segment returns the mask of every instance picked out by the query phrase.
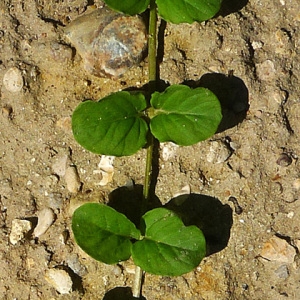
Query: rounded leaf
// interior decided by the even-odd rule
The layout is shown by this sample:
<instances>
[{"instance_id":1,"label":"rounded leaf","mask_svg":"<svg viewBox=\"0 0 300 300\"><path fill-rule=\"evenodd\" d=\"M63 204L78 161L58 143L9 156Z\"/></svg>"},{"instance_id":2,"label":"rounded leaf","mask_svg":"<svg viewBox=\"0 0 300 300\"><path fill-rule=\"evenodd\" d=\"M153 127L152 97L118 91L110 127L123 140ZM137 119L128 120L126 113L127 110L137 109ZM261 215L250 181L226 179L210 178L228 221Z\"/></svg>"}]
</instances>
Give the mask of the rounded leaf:
<instances>
[{"instance_id":1,"label":"rounded leaf","mask_svg":"<svg viewBox=\"0 0 300 300\"><path fill-rule=\"evenodd\" d=\"M222 0L156 0L159 15L165 20L175 24L182 23L191 23L195 21L200 22L207 20L211 18L219 11L221 6Z\"/></svg>"},{"instance_id":2,"label":"rounded leaf","mask_svg":"<svg viewBox=\"0 0 300 300\"><path fill-rule=\"evenodd\" d=\"M106 97L98 102L94 102L90 100L80 103L73 113L72 118L72 127L74 138L81 146L94 153L115 156L129 155L133 154L143 147L147 141L148 123L141 117L141 113L146 107L146 101L142 93L134 94L127 92L117 92Z\"/></svg>"},{"instance_id":3,"label":"rounded leaf","mask_svg":"<svg viewBox=\"0 0 300 300\"><path fill-rule=\"evenodd\" d=\"M148 212L142 217L145 224L145 238L133 244L132 251L132 257L136 265L140 266L145 271L156 275L177 276L184 274L192 270L198 265L205 255L206 249L206 244L204 236L200 229L195 226L190 226L186 227L178 216L173 212L164 208L158 208Z\"/></svg>"},{"instance_id":4,"label":"rounded leaf","mask_svg":"<svg viewBox=\"0 0 300 300\"><path fill-rule=\"evenodd\" d=\"M218 99L210 90L203 88L190 89L189 87L182 85L174 85L169 87L162 93L157 92L152 94L151 103L154 109L154 117L151 119L150 126L152 134L161 142L171 141L179 145L188 146L208 138L215 133L222 118L221 107Z\"/></svg>"},{"instance_id":5,"label":"rounded leaf","mask_svg":"<svg viewBox=\"0 0 300 300\"><path fill-rule=\"evenodd\" d=\"M123 1L117 0L104 0L105 3L112 9L129 15L133 15L138 14L145 11L148 7L150 2L150 0L121 0Z\"/></svg>"},{"instance_id":6,"label":"rounded leaf","mask_svg":"<svg viewBox=\"0 0 300 300\"><path fill-rule=\"evenodd\" d=\"M86 203L75 210L72 219L72 231L73 231L76 243L88 254L96 260L109 264L113 264L121 261L126 260L130 257L132 244L131 239L139 239L140 233L132 222L124 215L105 205L97 203Z\"/></svg>"}]
</instances>

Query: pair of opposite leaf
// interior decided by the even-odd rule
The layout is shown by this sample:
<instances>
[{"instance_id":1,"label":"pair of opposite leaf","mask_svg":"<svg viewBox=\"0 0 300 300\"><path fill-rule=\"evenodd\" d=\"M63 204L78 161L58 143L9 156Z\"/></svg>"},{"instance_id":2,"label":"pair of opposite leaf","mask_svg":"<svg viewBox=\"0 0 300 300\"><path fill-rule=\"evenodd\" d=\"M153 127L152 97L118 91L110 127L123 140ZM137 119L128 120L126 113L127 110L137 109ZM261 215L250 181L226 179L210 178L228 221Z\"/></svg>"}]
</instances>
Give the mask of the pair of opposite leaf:
<instances>
[{"instance_id":1,"label":"pair of opposite leaf","mask_svg":"<svg viewBox=\"0 0 300 300\"><path fill-rule=\"evenodd\" d=\"M144 225L143 232L137 229L133 223L122 214L116 211L112 208L103 204L95 203L86 203L77 209L74 213L72 220L72 228L77 244L87 253L96 260L109 264L112 264L127 260L131 255L136 265L140 266L143 270L153 274L161 275L178 276L188 272L195 268L205 256L206 250L206 244L204 236L201 230L195 226L191 226L185 227L180 218L173 212L164 208L157 208L148 212L143 215L142 220Z\"/></svg>"},{"instance_id":2,"label":"pair of opposite leaf","mask_svg":"<svg viewBox=\"0 0 300 300\"><path fill-rule=\"evenodd\" d=\"M152 94L150 102L151 107L147 109L147 102L143 93L137 93L131 94L125 91L114 93L104 98L98 102L94 102L89 100L81 103L74 111L72 117L72 128L74 136L77 142L92 153L116 156L123 156L133 154L146 145L149 131L161 142L171 141L179 145L188 146L206 139L215 133L222 117L220 104L216 96L209 89L202 88L190 89L189 87L181 85L174 85L169 87L162 93L156 92Z\"/></svg>"},{"instance_id":3,"label":"pair of opposite leaf","mask_svg":"<svg viewBox=\"0 0 300 300\"><path fill-rule=\"evenodd\" d=\"M200 22L207 20L211 18L219 11L221 6L222 0L155 0L156 6L157 4L158 13L163 19L167 21L175 24L182 23L191 23L195 21ZM118 11L131 15L138 14L143 12L147 9L150 4L151 0L125 0L121 1L117 0L105 0L105 3L111 8Z\"/></svg>"}]
</instances>

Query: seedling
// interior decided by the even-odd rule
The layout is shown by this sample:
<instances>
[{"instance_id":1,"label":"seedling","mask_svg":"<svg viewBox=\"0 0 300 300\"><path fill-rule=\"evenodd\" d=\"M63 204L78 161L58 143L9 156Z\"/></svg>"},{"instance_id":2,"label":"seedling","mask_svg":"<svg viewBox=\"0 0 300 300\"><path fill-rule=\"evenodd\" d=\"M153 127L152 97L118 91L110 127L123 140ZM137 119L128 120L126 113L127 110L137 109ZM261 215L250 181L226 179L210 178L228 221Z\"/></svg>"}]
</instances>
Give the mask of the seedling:
<instances>
[{"instance_id":1,"label":"seedling","mask_svg":"<svg viewBox=\"0 0 300 300\"><path fill-rule=\"evenodd\" d=\"M193 89L183 85L173 85L167 88L162 93L157 91L157 64L156 55L157 43L156 39L157 13L165 20L174 23L191 23L195 21L201 22L212 17L219 11L222 0L106 0L107 5L113 9L130 15L140 13L150 8L148 53L149 59L149 87L147 93L122 91L110 95L97 102L88 100L78 105L72 116L72 129L76 141L85 148L93 153L117 156L126 156L134 154L143 147L147 147L147 154L142 204L141 223L139 229L124 215L105 205L97 203L87 203L78 208L73 215L72 228L76 241L83 250L95 259L108 264L114 264L132 258L137 267L133 296L139 299L141 287L142 270L153 274L175 276L184 274L194 269L205 256L206 244L202 231L196 226L185 226L180 218L173 212L164 208L157 208L147 212L147 207L151 177L153 148L155 138L161 142L171 141L182 146L192 145L208 138L215 133L222 118L220 104L216 96L209 90L201 87Z\"/></svg>"}]
</instances>

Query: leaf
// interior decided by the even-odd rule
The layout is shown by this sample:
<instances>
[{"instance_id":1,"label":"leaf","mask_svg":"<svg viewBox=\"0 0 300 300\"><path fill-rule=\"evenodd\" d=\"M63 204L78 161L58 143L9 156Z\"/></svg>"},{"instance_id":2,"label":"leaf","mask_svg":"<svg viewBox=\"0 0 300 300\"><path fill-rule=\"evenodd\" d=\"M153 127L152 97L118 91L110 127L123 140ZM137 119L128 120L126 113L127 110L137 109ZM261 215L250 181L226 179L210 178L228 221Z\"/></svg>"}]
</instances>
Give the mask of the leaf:
<instances>
[{"instance_id":1,"label":"leaf","mask_svg":"<svg viewBox=\"0 0 300 300\"><path fill-rule=\"evenodd\" d=\"M190 89L189 87L182 85L174 85L169 87L162 93L157 92L152 94L151 105L155 108L154 112L155 116L151 119L150 126L152 134L161 142L171 141L179 145L191 145L206 139L214 134L217 129L222 117L220 104L217 98L212 92L207 89L203 88Z\"/></svg>"},{"instance_id":2,"label":"leaf","mask_svg":"<svg viewBox=\"0 0 300 300\"><path fill-rule=\"evenodd\" d=\"M221 6L222 0L156 0L159 15L165 20L175 24L182 23L193 23L194 21L201 22L207 20L211 18L219 11Z\"/></svg>"},{"instance_id":3,"label":"leaf","mask_svg":"<svg viewBox=\"0 0 300 300\"><path fill-rule=\"evenodd\" d=\"M141 113L146 107L146 101L144 97L141 93L131 95L129 92L117 92L106 97L98 102L86 101L78 105L72 116L72 128L74 137L77 142L85 148L93 153L116 156L130 155L135 153L145 145L147 141L148 126L145 120L141 117Z\"/></svg>"},{"instance_id":4,"label":"leaf","mask_svg":"<svg viewBox=\"0 0 300 300\"><path fill-rule=\"evenodd\" d=\"M117 0L104 0L105 3L112 9L129 15L133 15L138 14L146 10L150 4L150 0L121 0L123 1Z\"/></svg>"},{"instance_id":5,"label":"leaf","mask_svg":"<svg viewBox=\"0 0 300 300\"><path fill-rule=\"evenodd\" d=\"M72 228L77 244L88 254L96 260L109 264L113 264L121 261L126 260L130 257L132 244L130 238L139 239L141 233L136 228L134 224L122 214L110 207L99 203L86 203L75 210L72 220Z\"/></svg>"},{"instance_id":6,"label":"leaf","mask_svg":"<svg viewBox=\"0 0 300 300\"><path fill-rule=\"evenodd\" d=\"M132 251L132 257L135 263L147 272L158 275L173 276L178 276L186 273L192 270L198 265L205 255L206 248L206 244L204 236L200 229L195 226L185 227L180 218L173 212L164 208L158 208L148 212L142 217L145 223L145 238L133 244Z\"/></svg>"}]
</instances>

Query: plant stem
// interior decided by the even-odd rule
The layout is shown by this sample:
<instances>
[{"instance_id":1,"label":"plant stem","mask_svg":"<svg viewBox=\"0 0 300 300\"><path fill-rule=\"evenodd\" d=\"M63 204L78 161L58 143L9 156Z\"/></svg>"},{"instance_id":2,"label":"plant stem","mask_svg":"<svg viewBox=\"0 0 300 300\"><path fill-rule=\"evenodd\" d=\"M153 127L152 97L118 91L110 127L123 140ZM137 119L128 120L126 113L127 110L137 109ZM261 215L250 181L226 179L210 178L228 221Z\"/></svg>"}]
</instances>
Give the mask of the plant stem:
<instances>
[{"instance_id":1,"label":"plant stem","mask_svg":"<svg viewBox=\"0 0 300 300\"><path fill-rule=\"evenodd\" d=\"M150 3L149 28L148 45L148 56L149 90L149 100L152 93L156 91L157 77L157 16L156 5L155 0L151 0ZM149 136L146 160L145 174L143 190L143 194L141 214L142 215L147 211L147 207L149 199L149 195L152 173L152 163L153 153L154 137L150 132ZM135 271L135 276L133 288L133 297L139 299L140 297L142 282L143 273L142 269L137 265Z\"/></svg>"}]
</instances>

